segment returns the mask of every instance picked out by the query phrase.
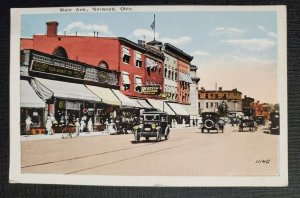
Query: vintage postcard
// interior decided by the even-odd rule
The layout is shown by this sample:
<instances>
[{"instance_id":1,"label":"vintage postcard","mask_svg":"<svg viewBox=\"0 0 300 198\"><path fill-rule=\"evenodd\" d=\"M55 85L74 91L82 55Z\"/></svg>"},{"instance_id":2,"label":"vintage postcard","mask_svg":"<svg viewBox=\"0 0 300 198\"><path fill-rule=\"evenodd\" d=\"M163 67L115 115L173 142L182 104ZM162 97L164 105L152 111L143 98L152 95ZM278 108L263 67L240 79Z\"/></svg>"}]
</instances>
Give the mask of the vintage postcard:
<instances>
[{"instance_id":1,"label":"vintage postcard","mask_svg":"<svg viewBox=\"0 0 300 198\"><path fill-rule=\"evenodd\" d=\"M19 183L122 186L288 186L287 117L287 49L286 6L94 6L84 7L22 8L11 9L10 114L10 183Z\"/></svg>"}]
</instances>

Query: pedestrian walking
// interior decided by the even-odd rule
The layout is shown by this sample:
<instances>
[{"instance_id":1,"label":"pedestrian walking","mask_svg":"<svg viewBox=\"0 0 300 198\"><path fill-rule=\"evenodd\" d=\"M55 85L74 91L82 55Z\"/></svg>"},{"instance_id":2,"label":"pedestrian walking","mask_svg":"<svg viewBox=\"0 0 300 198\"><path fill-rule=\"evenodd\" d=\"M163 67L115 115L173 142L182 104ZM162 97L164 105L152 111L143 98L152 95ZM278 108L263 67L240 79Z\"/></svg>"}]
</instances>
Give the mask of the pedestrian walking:
<instances>
[{"instance_id":1,"label":"pedestrian walking","mask_svg":"<svg viewBox=\"0 0 300 198\"><path fill-rule=\"evenodd\" d=\"M79 120L79 118L77 118L75 124L76 132L76 136L79 136L80 132L80 125L81 127Z\"/></svg>"},{"instance_id":2,"label":"pedestrian walking","mask_svg":"<svg viewBox=\"0 0 300 198\"><path fill-rule=\"evenodd\" d=\"M27 117L25 121L26 126L25 131L26 129L26 133L28 133L29 135L31 126L33 123L30 116L28 114Z\"/></svg>"},{"instance_id":3,"label":"pedestrian walking","mask_svg":"<svg viewBox=\"0 0 300 198\"><path fill-rule=\"evenodd\" d=\"M52 135L53 135L52 128L52 126L53 124L50 116L47 116L46 121L46 131L47 133L45 134Z\"/></svg>"}]
</instances>

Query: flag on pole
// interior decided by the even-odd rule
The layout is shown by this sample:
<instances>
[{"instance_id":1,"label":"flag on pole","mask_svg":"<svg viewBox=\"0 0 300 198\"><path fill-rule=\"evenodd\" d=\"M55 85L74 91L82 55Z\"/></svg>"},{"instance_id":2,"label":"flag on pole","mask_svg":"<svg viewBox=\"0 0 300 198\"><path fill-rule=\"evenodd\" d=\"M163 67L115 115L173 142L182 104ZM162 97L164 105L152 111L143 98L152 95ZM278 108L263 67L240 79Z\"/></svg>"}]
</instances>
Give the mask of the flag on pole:
<instances>
[{"instance_id":1,"label":"flag on pole","mask_svg":"<svg viewBox=\"0 0 300 198\"><path fill-rule=\"evenodd\" d=\"M155 28L155 14L154 16L154 20L151 25L152 30L156 29Z\"/></svg>"}]
</instances>

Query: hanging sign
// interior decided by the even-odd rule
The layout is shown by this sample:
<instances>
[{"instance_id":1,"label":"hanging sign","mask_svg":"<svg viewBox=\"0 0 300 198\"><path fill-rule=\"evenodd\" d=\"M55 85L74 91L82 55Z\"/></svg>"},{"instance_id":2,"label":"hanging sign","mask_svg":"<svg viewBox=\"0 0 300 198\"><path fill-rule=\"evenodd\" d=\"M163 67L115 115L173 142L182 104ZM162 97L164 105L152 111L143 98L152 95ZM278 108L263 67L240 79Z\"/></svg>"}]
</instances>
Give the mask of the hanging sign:
<instances>
[{"instance_id":1,"label":"hanging sign","mask_svg":"<svg viewBox=\"0 0 300 198\"><path fill-rule=\"evenodd\" d=\"M144 85L146 86L141 86L141 94L148 95L159 95L161 93L160 86L158 85Z\"/></svg>"}]
</instances>

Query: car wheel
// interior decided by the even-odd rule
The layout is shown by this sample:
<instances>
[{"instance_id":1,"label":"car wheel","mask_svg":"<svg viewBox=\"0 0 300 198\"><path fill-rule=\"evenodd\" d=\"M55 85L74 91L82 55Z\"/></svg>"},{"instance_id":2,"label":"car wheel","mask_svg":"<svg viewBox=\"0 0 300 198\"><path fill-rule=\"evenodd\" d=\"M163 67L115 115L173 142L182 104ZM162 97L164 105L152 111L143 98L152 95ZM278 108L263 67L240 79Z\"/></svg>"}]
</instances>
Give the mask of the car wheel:
<instances>
[{"instance_id":1,"label":"car wheel","mask_svg":"<svg viewBox=\"0 0 300 198\"><path fill-rule=\"evenodd\" d=\"M170 130L168 126L165 130L165 140L168 140L170 131Z\"/></svg>"},{"instance_id":2,"label":"car wheel","mask_svg":"<svg viewBox=\"0 0 300 198\"><path fill-rule=\"evenodd\" d=\"M140 136L137 131L136 131L134 135L135 135L135 141L138 142L140 141Z\"/></svg>"},{"instance_id":3,"label":"car wheel","mask_svg":"<svg viewBox=\"0 0 300 198\"><path fill-rule=\"evenodd\" d=\"M161 141L161 134L160 129L158 132L157 130L157 135L156 140L157 142Z\"/></svg>"},{"instance_id":4,"label":"car wheel","mask_svg":"<svg viewBox=\"0 0 300 198\"><path fill-rule=\"evenodd\" d=\"M206 119L208 120L205 120L204 124L205 128L209 129L213 128L214 124L214 122L210 119Z\"/></svg>"}]
</instances>

